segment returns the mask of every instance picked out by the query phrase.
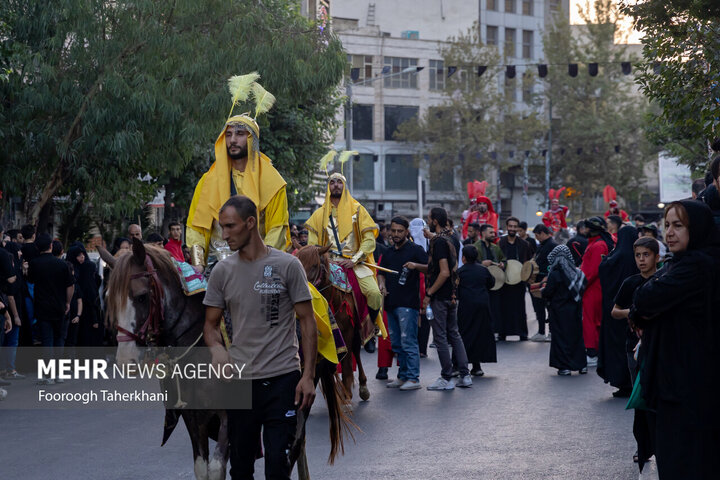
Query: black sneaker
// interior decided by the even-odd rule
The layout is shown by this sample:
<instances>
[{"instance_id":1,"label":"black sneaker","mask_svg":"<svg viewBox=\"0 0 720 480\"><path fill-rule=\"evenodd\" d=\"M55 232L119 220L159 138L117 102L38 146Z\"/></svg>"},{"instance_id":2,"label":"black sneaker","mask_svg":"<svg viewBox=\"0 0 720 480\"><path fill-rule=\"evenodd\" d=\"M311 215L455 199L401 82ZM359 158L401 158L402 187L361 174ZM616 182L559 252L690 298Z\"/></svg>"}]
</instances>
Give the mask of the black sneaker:
<instances>
[{"instance_id":1,"label":"black sneaker","mask_svg":"<svg viewBox=\"0 0 720 480\"><path fill-rule=\"evenodd\" d=\"M387 380L388 378L388 368L386 367L380 367L375 377L376 379L381 380Z\"/></svg>"},{"instance_id":2,"label":"black sneaker","mask_svg":"<svg viewBox=\"0 0 720 480\"><path fill-rule=\"evenodd\" d=\"M368 353L373 353L376 351L376 347L375 338L373 338L367 342L364 346L365 351Z\"/></svg>"},{"instance_id":3,"label":"black sneaker","mask_svg":"<svg viewBox=\"0 0 720 480\"><path fill-rule=\"evenodd\" d=\"M480 368L479 367L471 370L471 372L470 372L472 376L482 376L484 375L484 371Z\"/></svg>"}]
</instances>

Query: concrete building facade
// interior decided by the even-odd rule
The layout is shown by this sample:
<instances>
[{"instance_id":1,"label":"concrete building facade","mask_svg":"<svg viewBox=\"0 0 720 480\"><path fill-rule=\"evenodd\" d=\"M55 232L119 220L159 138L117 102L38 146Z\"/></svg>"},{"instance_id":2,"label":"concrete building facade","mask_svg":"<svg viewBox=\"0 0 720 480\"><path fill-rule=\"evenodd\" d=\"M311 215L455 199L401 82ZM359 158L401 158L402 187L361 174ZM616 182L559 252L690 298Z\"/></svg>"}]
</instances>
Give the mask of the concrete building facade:
<instances>
[{"instance_id":1,"label":"concrete building facade","mask_svg":"<svg viewBox=\"0 0 720 480\"><path fill-rule=\"evenodd\" d=\"M396 0L392 1L332 0L328 4L333 29L339 36L348 55L348 61L356 73L348 90L353 104L352 135L349 142L344 128L337 132L335 147L344 150L348 145L361 154L345 168L353 194L378 218L387 219L396 214L416 216L425 212L429 206L444 206L457 218L467 205L466 182L452 171L430 177L426 162L416 163L416 154L423 155L416 146L394 140L393 136L398 125L414 116L425 114L428 108L442 103L448 65L443 65L440 48L448 38L468 29L478 22L484 44L497 46L506 56L507 64L517 64L518 77L527 68L533 70L543 57L542 32L552 16L569 10L568 0ZM544 185L529 185L527 202L523 198L522 168L501 175L501 192L503 217L513 214L534 223L535 212L545 204ZM485 178L493 185L497 184L496 172L491 172L492 178ZM522 92L518 84L515 100L522 101ZM520 167L521 155L519 151L516 157Z\"/></svg>"}]
</instances>

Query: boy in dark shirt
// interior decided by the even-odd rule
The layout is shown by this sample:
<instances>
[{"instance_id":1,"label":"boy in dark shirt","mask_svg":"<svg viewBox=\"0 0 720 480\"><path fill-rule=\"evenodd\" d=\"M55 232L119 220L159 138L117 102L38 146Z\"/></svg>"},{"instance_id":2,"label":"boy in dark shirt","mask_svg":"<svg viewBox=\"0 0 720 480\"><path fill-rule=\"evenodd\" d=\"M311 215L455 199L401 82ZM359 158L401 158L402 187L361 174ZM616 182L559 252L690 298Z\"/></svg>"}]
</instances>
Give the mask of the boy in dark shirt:
<instances>
[{"instance_id":1,"label":"boy in dark shirt","mask_svg":"<svg viewBox=\"0 0 720 480\"><path fill-rule=\"evenodd\" d=\"M621 286L615 299L615 304L611 312L612 318L620 320L627 319L633 303L633 297L636 290L655 275L658 263L661 259L659 252L659 242L653 237L640 237L633 245L636 264L640 273L628 277ZM640 463L640 470L642 473L642 467L654 453L654 447L653 443L654 433L651 426L655 423L651 413L635 409L633 431L638 447L637 451L634 456L634 460ZM636 328L629 322L626 346L628 364L633 385L635 382L638 370L636 350L640 348L642 341L638 341L638 337L642 338L642 331Z\"/></svg>"},{"instance_id":2,"label":"boy in dark shirt","mask_svg":"<svg viewBox=\"0 0 720 480\"><path fill-rule=\"evenodd\" d=\"M658 241L651 237L642 237L635 241L633 246L636 264L640 273L631 276L626 279L621 286L615 299L615 304L611 313L612 317L620 320L628 318L629 312L632 305L633 296L635 291L655 274L657 270L657 264L660 260L659 253L659 246ZM627 345L631 352L635 345L636 341L634 335L632 345Z\"/></svg>"}]
</instances>

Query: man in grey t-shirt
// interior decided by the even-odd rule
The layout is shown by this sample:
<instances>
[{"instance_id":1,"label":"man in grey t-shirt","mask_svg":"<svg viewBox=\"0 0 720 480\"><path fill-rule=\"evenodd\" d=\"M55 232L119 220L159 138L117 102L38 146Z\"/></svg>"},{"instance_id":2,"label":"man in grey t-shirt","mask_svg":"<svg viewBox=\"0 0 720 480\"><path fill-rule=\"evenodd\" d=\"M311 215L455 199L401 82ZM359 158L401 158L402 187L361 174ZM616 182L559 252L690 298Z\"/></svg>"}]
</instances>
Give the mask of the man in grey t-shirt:
<instances>
[{"instance_id":1,"label":"man in grey t-shirt","mask_svg":"<svg viewBox=\"0 0 720 480\"><path fill-rule=\"evenodd\" d=\"M297 424L296 411L309 409L315 398L314 372L317 348L317 331L305 272L297 258L266 246L257 230L257 207L245 196L232 196L218 213L224 239L235 253L217 264L211 273L204 302L206 306L205 340L212 353L213 363L219 365L227 363L244 364L243 377L252 381L252 410L228 410L228 429L232 478L252 478L258 437L263 430L266 478L290 478L291 471L288 452L293 441ZM229 352L224 348L220 328L221 315L226 308L229 312L232 323L233 336ZM295 316L299 318L305 369L301 375Z\"/></svg>"}]
</instances>

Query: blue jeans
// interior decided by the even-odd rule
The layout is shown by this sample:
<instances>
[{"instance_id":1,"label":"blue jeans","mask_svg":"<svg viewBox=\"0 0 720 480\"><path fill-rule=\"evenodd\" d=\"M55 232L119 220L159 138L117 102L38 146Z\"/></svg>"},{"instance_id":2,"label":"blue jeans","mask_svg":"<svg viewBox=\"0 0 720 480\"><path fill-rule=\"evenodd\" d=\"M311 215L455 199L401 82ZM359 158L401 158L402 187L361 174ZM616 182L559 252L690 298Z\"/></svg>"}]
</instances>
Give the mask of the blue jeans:
<instances>
[{"instance_id":1,"label":"blue jeans","mask_svg":"<svg viewBox=\"0 0 720 480\"><path fill-rule=\"evenodd\" d=\"M398 378L402 380L413 380L418 381L420 372L419 361L418 332L418 322L419 314L418 310L402 307L390 310L386 310L389 329L389 333L393 351L398 354L399 364Z\"/></svg>"},{"instance_id":2,"label":"blue jeans","mask_svg":"<svg viewBox=\"0 0 720 480\"><path fill-rule=\"evenodd\" d=\"M0 334L0 353L1 351L0 360L0 370L6 370L10 372L15 371L15 361L19 337L20 327L13 322L13 327L11 331L4 335Z\"/></svg>"}]
</instances>

